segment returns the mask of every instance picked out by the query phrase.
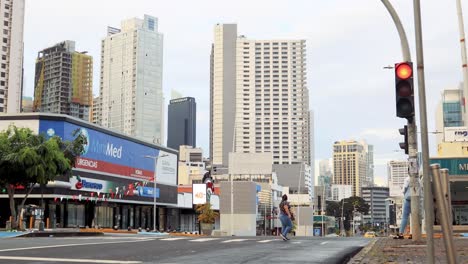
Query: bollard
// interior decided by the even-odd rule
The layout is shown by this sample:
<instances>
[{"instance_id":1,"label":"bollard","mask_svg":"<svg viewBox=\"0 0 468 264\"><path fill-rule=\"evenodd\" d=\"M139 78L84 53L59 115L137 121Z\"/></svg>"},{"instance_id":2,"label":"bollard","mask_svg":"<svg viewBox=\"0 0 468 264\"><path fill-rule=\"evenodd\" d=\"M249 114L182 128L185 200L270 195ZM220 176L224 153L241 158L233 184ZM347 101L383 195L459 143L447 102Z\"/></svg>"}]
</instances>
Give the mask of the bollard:
<instances>
[{"instance_id":1,"label":"bollard","mask_svg":"<svg viewBox=\"0 0 468 264\"><path fill-rule=\"evenodd\" d=\"M452 213L451 196L450 189L449 170L447 169L442 169L440 170L441 174L441 183L443 191L443 194L445 199L444 200L446 203L448 211L447 211L449 219L449 222L452 228L453 218Z\"/></svg>"},{"instance_id":2,"label":"bollard","mask_svg":"<svg viewBox=\"0 0 468 264\"><path fill-rule=\"evenodd\" d=\"M440 218L444 241L446 250L447 262L450 264L456 264L456 255L453 243L453 236L451 227L451 223L449 223L449 219L447 213L448 212L443 191L442 186L442 179L440 173L440 169L439 171L440 165L438 164L433 164L430 166L433 174L434 192L435 192L436 202L440 212Z\"/></svg>"},{"instance_id":3,"label":"bollard","mask_svg":"<svg viewBox=\"0 0 468 264\"><path fill-rule=\"evenodd\" d=\"M30 218L29 229L32 229L33 227L33 217L31 216Z\"/></svg>"},{"instance_id":4,"label":"bollard","mask_svg":"<svg viewBox=\"0 0 468 264\"><path fill-rule=\"evenodd\" d=\"M49 229L50 227L49 228L50 221L49 223L50 219L48 218L46 218L46 228Z\"/></svg>"}]
</instances>

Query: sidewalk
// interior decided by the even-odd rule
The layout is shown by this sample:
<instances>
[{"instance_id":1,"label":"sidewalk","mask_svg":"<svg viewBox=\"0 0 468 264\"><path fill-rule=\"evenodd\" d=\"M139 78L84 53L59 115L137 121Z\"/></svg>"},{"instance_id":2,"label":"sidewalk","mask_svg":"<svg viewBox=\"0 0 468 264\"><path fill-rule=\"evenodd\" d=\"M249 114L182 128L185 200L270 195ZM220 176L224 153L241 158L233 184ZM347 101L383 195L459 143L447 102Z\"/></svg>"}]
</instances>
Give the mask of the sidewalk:
<instances>
[{"instance_id":1,"label":"sidewalk","mask_svg":"<svg viewBox=\"0 0 468 264\"><path fill-rule=\"evenodd\" d=\"M371 242L347 263L354 264L394 263L427 263L426 258L426 241L424 238L419 242L415 242L410 239L395 239L388 237L381 237ZM468 264L468 238L462 237L454 237L454 243L456 247L456 252L459 264ZM445 247L443 239L439 238L435 238L434 241L435 263L447 263L445 252Z\"/></svg>"}]
</instances>

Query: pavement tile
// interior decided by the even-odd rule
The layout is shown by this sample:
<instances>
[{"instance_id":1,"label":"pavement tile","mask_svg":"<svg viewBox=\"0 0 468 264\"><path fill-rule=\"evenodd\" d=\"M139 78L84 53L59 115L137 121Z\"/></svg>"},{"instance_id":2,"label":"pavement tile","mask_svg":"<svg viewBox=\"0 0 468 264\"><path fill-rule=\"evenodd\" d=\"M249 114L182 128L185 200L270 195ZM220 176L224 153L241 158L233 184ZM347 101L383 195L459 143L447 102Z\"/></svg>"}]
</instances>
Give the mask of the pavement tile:
<instances>
[{"instance_id":1,"label":"pavement tile","mask_svg":"<svg viewBox=\"0 0 468 264\"><path fill-rule=\"evenodd\" d=\"M361 264L382 263L386 264L395 263L426 263L426 240L422 239L421 241L415 242L409 239L396 239L384 237L380 238L377 238L362 250L347 263L354 264ZM458 259L458 263L468 264L468 239L455 237L454 242L456 249ZM447 263L443 238L434 238L434 255L435 263Z\"/></svg>"}]
</instances>

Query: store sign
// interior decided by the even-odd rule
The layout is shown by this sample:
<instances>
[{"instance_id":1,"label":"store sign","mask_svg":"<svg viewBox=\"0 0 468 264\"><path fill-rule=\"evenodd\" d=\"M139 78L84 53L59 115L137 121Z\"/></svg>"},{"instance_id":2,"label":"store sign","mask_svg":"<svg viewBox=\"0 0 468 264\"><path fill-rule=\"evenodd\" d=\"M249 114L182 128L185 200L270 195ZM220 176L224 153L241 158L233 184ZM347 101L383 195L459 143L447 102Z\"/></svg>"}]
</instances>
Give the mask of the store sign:
<instances>
[{"instance_id":1,"label":"store sign","mask_svg":"<svg viewBox=\"0 0 468 264\"><path fill-rule=\"evenodd\" d=\"M205 204L207 200L206 191L206 184L193 184L192 191L193 198L192 196L193 205L194 204Z\"/></svg>"},{"instance_id":2,"label":"store sign","mask_svg":"<svg viewBox=\"0 0 468 264\"><path fill-rule=\"evenodd\" d=\"M447 142L463 142L468 141L468 128L466 127L448 127L444 129L444 141Z\"/></svg>"},{"instance_id":3,"label":"store sign","mask_svg":"<svg viewBox=\"0 0 468 264\"><path fill-rule=\"evenodd\" d=\"M138 196L147 197L153 197L154 199L154 188L152 187L144 187L138 186L140 187L137 187ZM156 188L156 198L159 198L160 195L159 188Z\"/></svg>"},{"instance_id":4,"label":"store sign","mask_svg":"<svg viewBox=\"0 0 468 264\"><path fill-rule=\"evenodd\" d=\"M155 158L145 158L145 156L158 157L157 162L157 182L172 185L177 185L177 155L169 152L164 152L157 148L142 144L123 138L111 135L91 128L87 128L63 121L45 120L40 120L39 129L39 133L43 133L47 137L58 136L66 140L74 140L73 133L78 130L86 137L87 143L84 147L83 154L77 157L75 167L81 169L137 178L152 181L154 176Z\"/></svg>"},{"instance_id":5,"label":"store sign","mask_svg":"<svg viewBox=\"0 0 468 264\"><path fill-rule=\"evenodd\" d=\"M71 189L74 190L84 191L91 192L96 192L107 193L109 188L112 188L112 183L106 181L88 178L86 178L78 176L74 176L70 178Z\"/></svg>"},{"instance_id":6,"label":"store sign","mask_svg":"<svg viewBox=\"0 0 468 264\"><path fill-rule=\"evenodd\" d=\"M436 163L440 164L440 168L444 168L449 170L449 175L454 176L468 175L468 158L434 158L429 160L432 165Z\"/></svg>"}]
</instances>

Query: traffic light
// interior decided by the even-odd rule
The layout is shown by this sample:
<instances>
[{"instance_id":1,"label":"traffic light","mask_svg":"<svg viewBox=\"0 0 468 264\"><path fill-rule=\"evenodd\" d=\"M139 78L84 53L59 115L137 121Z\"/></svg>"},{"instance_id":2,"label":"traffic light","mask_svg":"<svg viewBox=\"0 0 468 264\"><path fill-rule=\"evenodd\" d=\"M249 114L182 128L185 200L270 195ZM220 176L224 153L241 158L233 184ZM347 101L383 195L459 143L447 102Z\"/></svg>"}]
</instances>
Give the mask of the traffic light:
<instances>
[{"instance_id":1,"label":"traffic light","mask_svg":"<svg viewBox=\"0 0 468 264\"><path fill-rule=\"evenodd\" d=\"M399 144L400 148L405 150L405 154L409 154L408 147L409 147L408 140L408 128L405 124L404 128L399 129L399 133L404 136L404 142L400 142Z\"/></svg>"},{"instance_id":2,"label":"traffic light","mask_svg":"<svg viewBox=\"0 0 468 264\"><path fill-rule=\"evenodd\" d=\"M396 105L396 109L397 117L406 118L411 123L413 119L415 113L414 100L414 95L413 72L413 66L411 62L404 62L400 63L395 63L395 71Z\"/></svg>"}]
</instances>

